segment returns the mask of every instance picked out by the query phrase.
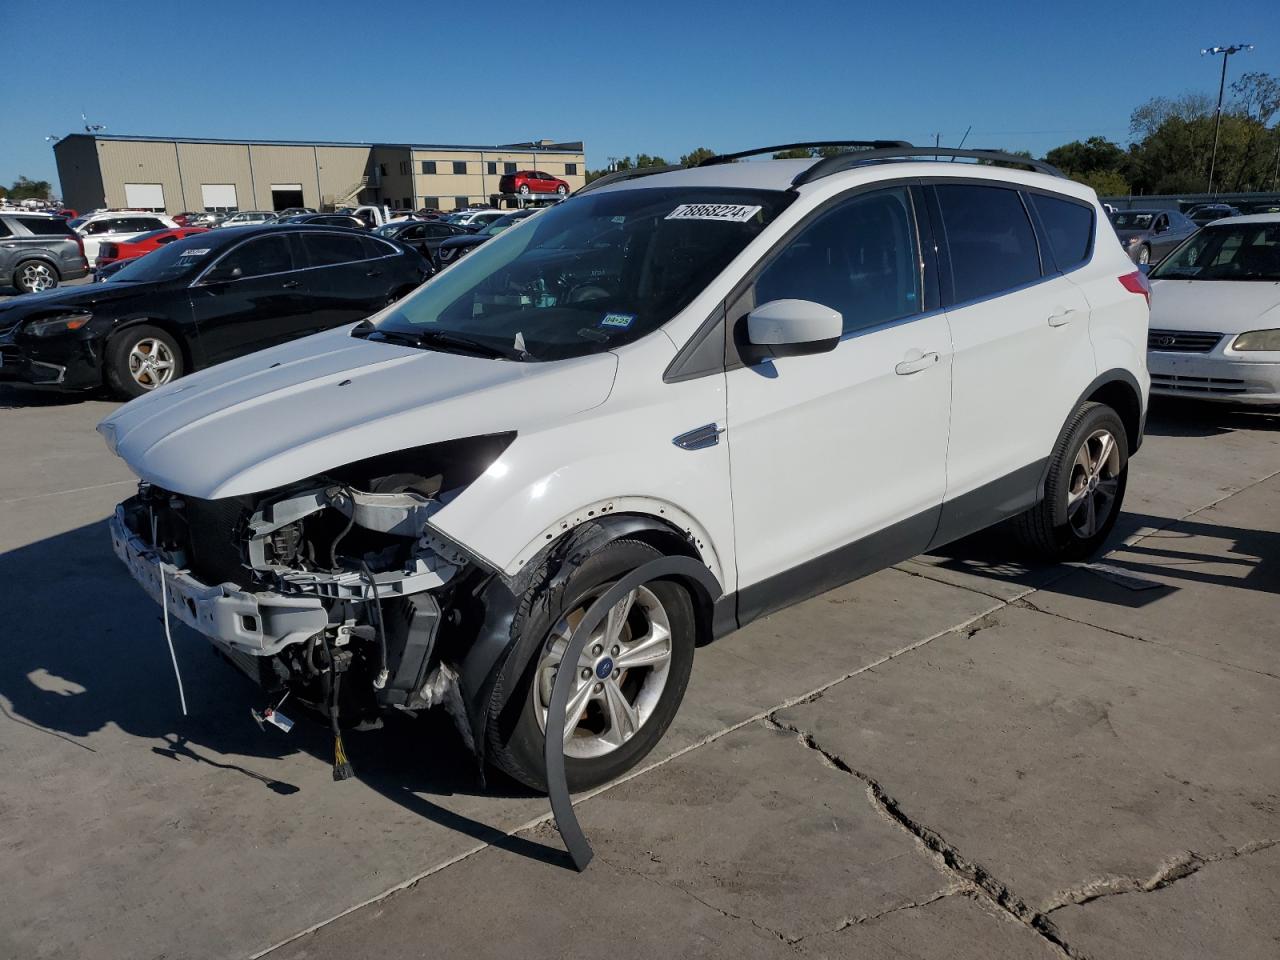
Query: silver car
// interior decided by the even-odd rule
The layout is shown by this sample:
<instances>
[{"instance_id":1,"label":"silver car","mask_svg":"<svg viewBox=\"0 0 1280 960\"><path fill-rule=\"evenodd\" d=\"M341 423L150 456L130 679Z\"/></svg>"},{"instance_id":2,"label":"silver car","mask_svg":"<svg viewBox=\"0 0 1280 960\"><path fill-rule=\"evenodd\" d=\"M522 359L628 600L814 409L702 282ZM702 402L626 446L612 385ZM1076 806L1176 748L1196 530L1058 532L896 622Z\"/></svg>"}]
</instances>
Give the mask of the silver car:
<instances>
[{"instance_id":1,"label":"silver car","mask_svg":"<svg viewBox=\"0 0 1280 960\"><path fill-rule=\"evenodd\" d=\"M5 211L0 213L0 287L13 286L23 293L38 292L56 287L62 281L86 276L89 270L82 241L63 218L40 213Z\"/></svg>"},{"instance_id":2,"label":"silver car","mask_svg":"<svg viewBox=\"0 0 1280 960\"><path fill-rule=\"evenodd\" d=\"M1129 210L1118 210L1111 214L1111 220L1121 244L1132 260L1138 264L1156 263L1191 235L1199 228L1196 223L1178 211L1150 209L1133 209Z\"/></svg>"}]
</instances>

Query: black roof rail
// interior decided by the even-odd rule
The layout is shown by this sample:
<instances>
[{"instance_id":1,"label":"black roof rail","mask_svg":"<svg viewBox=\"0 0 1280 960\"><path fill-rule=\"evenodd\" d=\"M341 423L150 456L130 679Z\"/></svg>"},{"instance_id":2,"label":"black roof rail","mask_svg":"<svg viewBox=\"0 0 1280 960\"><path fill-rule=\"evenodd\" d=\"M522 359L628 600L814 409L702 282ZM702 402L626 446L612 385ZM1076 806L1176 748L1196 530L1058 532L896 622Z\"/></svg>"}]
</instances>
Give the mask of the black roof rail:
<instances>
[{"instance_id":1,"label":"black roof rail","mask_svg":"<svg viewBox=\"0 0 1280 960\"><path fill-rule=\"evenodd\" d=\"M701 160L697 166L706 166L732 162L749 157L786 151L801 148L811 149L826 147L854 147L871 149L894 148L905 148L913 146L908 142L896 140L840 140L838 141L810 141L775 145L727 154L717 155Z\"/></svg>"},{"instance_id":2,"label":"black roof rail","mask_svg":"<svg viewBox=\"0 0 1280 960\"><path fill-rule=\"evenodd\" d=\"M639 167L616 171L601 176L575 191L574 196L580 195L597 188L641 177L685 169L681 164L669 164L667 165Z\"/></svg>"},{"instance_id":3,"label":"black roof rail","mask_svg":"<svg viewBox=\"0 0 1280 960\"><path fill-rule=\"evenodd\" d=\"M794 188L861 164L899 159L936 157L940 158L984 160L994 164L1025 167L1034 171L1061 178L1066 177L1059 169L1043 161L994 150L969 150L904 144L885 148L840 154L822 159L796 176L791 183Z\"/></svg>"}]
</instances>

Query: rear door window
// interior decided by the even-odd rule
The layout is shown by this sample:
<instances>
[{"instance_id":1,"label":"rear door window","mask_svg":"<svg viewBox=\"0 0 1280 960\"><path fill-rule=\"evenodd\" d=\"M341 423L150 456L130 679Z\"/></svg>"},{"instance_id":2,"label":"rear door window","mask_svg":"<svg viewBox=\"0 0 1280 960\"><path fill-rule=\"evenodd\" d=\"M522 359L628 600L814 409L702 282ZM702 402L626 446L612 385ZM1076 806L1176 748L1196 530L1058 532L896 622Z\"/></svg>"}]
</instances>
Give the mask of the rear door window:
<instances>
[{"instance_id":1,"label":"rear door window","mask_svg":"<svg viewBox=\"0 0 1280 960\"><path fill-rule=\"evenodd\" d=\"M1012 188L971 184L937 184L935 189L943 220L951 263L955 302L962 303L990 296L1038 280L1042 274L1035 234L1018 192Z\"/></svg>"},{"instance_id":2,"label":"rear door window","mask_svg":"<svg viewBox=\"0 0 1280 960\"><path fill-rule=\"evenodd\" d=\"M17 217L17 222L33 235L42 236L68 236L73 232L65 220L53 218Z\"/></svg>"},{"instance_id":3,"label":"rear door window","mask_svg":"<svg viewBox=\"0 0 1280 960\"><path fill-rule=\"evenodd\" d=\"M0 219L0 237L6 237L11 235L11 232L8 226L4 220Z\"/></svg>"},{"instance_id":4,"label":"rear door window","mask_svg":"<svg viewBox=\"0 0 1280 960\"><path fill-rule=\"evenodd\" d=\"M1088 260L1091 252L1094 230L1094 213L1092 207L1082 203L1041 194L1028 194L1047 235L1048 245L1059 270L1066 271Z\"/></svg>"},{"instance_id":5,"label":"rear door window","mask_svg":"<svg viewBox=\"0 0 1280 960\"><path fill-rule=\"evenodd\" d=\"M360 235L346 235L334 233L308 232L300 235L311 266L330 266L364 260L366 256Z\"/></svg>"}]
</instances>

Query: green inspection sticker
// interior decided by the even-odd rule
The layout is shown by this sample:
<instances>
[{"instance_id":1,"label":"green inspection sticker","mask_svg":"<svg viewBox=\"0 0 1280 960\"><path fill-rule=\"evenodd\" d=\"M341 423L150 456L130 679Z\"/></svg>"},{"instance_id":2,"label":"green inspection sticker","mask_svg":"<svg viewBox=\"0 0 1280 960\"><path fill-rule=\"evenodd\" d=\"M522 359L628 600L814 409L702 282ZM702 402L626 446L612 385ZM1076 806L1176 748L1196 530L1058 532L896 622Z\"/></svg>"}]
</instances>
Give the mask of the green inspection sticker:
<instances>
[{"instance_id":1,"label":"green inspection sticker","mask_svg":"<svg viewBox=\"0 0 1280 960\"><path fill-rule=\"evenodd\" d=\"M604 316L599 325L603 327L618 328L624 329L630 327L636 318L636 314L610 312Z\"/></svg>"}]
</instances>

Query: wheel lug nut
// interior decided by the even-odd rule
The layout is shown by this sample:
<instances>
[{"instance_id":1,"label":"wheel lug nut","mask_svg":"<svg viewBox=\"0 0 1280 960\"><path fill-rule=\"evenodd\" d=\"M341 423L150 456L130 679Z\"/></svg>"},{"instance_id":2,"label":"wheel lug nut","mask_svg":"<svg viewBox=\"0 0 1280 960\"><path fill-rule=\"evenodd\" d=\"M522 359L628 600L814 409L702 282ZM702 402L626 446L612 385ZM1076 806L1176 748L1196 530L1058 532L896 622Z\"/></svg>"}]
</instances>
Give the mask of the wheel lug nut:
<instances>
[{"instance_id":1,"label":"wheel lug nut","mask_svg":"<svg viewBox=\"0 0 1280 960\"><path fill-rule=\"evenodd\" d=\"M613 679L617 680L620 676L621 671L616 669L613 673Z\"/></svg>"},{"instance_id":2,"label":"wheel lug nut","mask_svg":"<svg viewBox=\"0 0 1280 960\"><path fill-rule=\"evenodd\" d=\"M596 693L602 692L603 688L603 684L598 682L597 682L594 689Z\"/></svg>"},{"instance_id":3,"label":"wheel lug nut","mask_svg":"<svg viewBox=\"0 0 1280 960\"><path fill-rule=\"evenodd\" d=\"M592 672L590 669L584 668L581 673L581 677L585 680L591 678Z\"/></svg>"},{"instance_id":4,"label":"wheel lug nut","mask_svg":"<svg viewBox=\"0 0 1280 960\"><path fill-rule=\"evenodd\" d=\"M611 649L611 655L616 657L620 652L620 645L614 645Z\"/></svg>"},{"instance_id":5,"label":"wheel lug nut","mask_svg":"<svg viewBox=\"0 0 1280 960\"><path fill-rule=\"evenodd\" d=\"M597 644L592 647L592 654L596 656L600 655L603 649L601 645Z\"/></svg>"}]
</instances>

